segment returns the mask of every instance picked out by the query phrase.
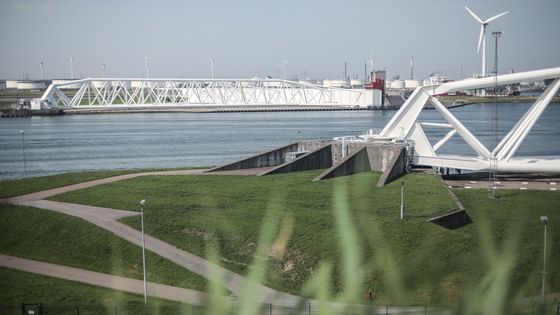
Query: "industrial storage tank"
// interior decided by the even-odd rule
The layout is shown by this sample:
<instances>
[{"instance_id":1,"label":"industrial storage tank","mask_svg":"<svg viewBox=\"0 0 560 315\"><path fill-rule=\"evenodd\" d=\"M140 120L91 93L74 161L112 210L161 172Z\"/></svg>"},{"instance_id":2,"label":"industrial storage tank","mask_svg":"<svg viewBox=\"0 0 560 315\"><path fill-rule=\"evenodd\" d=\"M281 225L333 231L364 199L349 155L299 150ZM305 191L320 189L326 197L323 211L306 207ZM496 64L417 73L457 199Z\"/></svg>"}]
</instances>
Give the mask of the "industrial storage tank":
<instances>
[{"instance_id":1,"label":"industrial storage tank","mask_svg":"<svg viewBox=\"0 0 560 315\"><path fill-rule=\"evenodd\" d=\"M350 82L351 87L354 88L362 88L364 85L364 81L362 80L356 79L352 79Z\"/></svg>"},{"instance_id":2,"label":"industrial storage tank","mask_svg":"<svg viewBox=\"0 0 560 315\"><path fill-rule=\"evenodd\" d=\"M350 82L347 80L332 80L331 83L331 87L338 88L350 88Z\"/></svg>"},{"instance_id":3,"label":"industrial storage tank","mask_svg":"<svg viewBox=\"0 0 560 315\"><path fill-rule=\"evenodd\" d=\"M402 80L394 80L391 84L391 88L394 89L404 89L405 87L405 82Z\"/></svg>"},{"instance_id":4,"label":"industrial storage tank","mask_svg":"<svg viewBox=\"0 0 560 315\"><path fill-rule=\"evenodd\" d=\"M20 81L14 80L7 80L6 83L6 88L11 88L16 89L19 82Z\"/></svg>"},{"instance_id":5,"label":"industrial storage tank","mask_svg":"<svg viewBox=\"0 0 560 315\"><path fill-rule=\"evenodd\" d=\"M44 82L32 81L22 81L17 84L17 89L22 90L40 89L44 89L45 88L45 84Z\"/></svg>"},{"instance_id":6,"label":"industrial storage tank","mask_svg":"<svg viewBox=\"0 0 560 315\"><path fill-rule=\"evenodd\" d=\"M414 89L420 86L422 86L422 82L418 80L405 80L405 88L410 89Z\"/></svg>"}]
</instances>

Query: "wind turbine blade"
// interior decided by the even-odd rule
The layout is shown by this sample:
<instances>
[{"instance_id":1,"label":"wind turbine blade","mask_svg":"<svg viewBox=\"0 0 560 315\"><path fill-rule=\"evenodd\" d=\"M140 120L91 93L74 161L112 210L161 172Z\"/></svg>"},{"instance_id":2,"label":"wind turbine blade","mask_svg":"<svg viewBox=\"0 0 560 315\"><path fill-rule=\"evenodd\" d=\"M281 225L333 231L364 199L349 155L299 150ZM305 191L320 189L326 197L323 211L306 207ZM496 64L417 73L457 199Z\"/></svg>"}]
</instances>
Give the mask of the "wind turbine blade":
<instances>
[{"instance_id":1,"label":"wind turbine blade","mask_svg":"<svg viewBox=\"0 0 560 315\"><path fill-rule=\"evenodd\" d=\"M488 23L504 15L509 13L509 11L505 11L505 12L499 14L486 20L484 23Z\"/></svg>"},{"instance_id":2,"label":"wind turbine blade","mask_svg":"<svg viewBox=\"0 0 560 315\"><path fill-rule=\"evenodd\" d=\"M465 9L480 23L483 24L484 22L475 14L467 7L465 5Z\"/></svg>"},{"instance_id":3,"label":"wind turbine blade","mask_svg":"<svg viewBox=\"0 0 560 315\"><path fill-rule=\"evenodd\" d=\"M485 27L483 23L481 26L479 38L477 52L478 54L480 51L480 49L484 35L485 31Z\"/></svg>"}]
</instances>

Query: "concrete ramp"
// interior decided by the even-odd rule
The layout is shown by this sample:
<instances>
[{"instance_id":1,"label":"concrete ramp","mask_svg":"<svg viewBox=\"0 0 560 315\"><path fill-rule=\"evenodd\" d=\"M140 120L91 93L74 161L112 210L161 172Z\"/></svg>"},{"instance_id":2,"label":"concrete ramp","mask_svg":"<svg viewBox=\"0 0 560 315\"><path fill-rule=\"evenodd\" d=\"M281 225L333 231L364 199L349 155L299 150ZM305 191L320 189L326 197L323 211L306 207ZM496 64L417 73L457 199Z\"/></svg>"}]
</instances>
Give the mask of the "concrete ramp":
<instances>
[{"instance_id":1,"label":"concrete ramp","mask_svg":"<svg viewBox=\"0 0 560 315\"><path fill-rule=\"evenodd\" d=\"M281 165L286 162L285 157L287 153L291 152L298 151L298 143L294 143L284 146L259 154L221 166L218 166L205 172L229 171L245 169L251 169L269 167Z\"/></svg>"},{"instance_id":2,"label":"concrete ramp","mask_svg":"<svg viewBox=\"0 0 560 315\"><path fill-rule=\"evenodd\" d=\"M379 180L377 184L378 187L382 187L395 179L399 177L406 172L406 148L402 147L397 148L398 152L394 155L384 169L382 175Z\"/></svg>"},{"instance_id":3,"label":"concrete ramp","mask_svg":"<svg viewBox=\"0 0 560 315\"><path fill-rule=\"evenodd\" d=\"M332 145L329 143L315 150L297 158L293 161L288 163L283 164L259 175L260 176L276 174L310 170L328 168L332 167Z\"/></svg>"},{"instance_id":4,"label":"concrete ramp","mask_svg":"<svg viewBox=\"0 0 560 315\"><path fill-rule=\"evenodd\" d=\"M349 175L361 172L372 171L370 164L367 148L364 146L360 149L359 149L335 165L328 169L313 180L314 181L341 176Z\"/></svg>"}]
</instances>

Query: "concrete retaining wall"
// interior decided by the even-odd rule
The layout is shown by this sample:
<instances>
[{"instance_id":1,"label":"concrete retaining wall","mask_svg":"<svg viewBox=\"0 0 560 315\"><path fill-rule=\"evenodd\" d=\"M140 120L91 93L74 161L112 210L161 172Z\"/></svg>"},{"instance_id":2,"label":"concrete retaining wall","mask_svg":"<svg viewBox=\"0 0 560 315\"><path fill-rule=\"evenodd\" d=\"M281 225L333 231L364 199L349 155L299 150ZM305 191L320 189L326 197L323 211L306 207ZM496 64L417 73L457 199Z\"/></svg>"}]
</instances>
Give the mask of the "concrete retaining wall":
<instances>
[{"instance_id":1,"label":"concrete retaining wall","mask_svg":"<svg viewBox=\"0 0 560 315\"><path fill-rule=\"evenodd\" d=\"M395 179L399 177L406 172L406 155L407 153L404 147L397 148L398 154L395 154L387 164L384 170L382 175L377 184L378 187L382 187Z\"/></svg>"},{"instance_id":2,"label":"concrete retaining wall","mask_svg":"<svg viewBox=\"0 0 560 315\"><path fill-rule=\"evenodd\" d=\"M314 181L341 176L349 175L361 172L371 171L370 163L370 159L368 155L367 149L363 144L361 149L357 150L338 163L327 170L313 180Z\"/></svg>"},{"instance_id":3,"label":"concrete retaining wall","mask_svg":"<svg viewBox=\"0 0 560 315\"><path fill-rule=\"evenodd\" d=\"M216 167L209 170L206 172L225 171L229 171L234 170L256 168L276 166L280 165L285 163L285 159L286 153L291 152L298 151L298 143L292 143L292 144L274 149L261 154L256 155L228 164Z\"/></svg>"},{"instance_id":4,"label":"concrete retaining wall","mask_svg":"<svg viewBox=\"0 0 560 315\"><path fill-rule=\"evenodd\" d=\"M327 144L314 151L308 153L298 158L292 162L281 165L265 173L259 175L259 176L275 174L309 170L317 169L328 168L332 166L332 148L331 144Z\"/></svg>"}]
</instances>

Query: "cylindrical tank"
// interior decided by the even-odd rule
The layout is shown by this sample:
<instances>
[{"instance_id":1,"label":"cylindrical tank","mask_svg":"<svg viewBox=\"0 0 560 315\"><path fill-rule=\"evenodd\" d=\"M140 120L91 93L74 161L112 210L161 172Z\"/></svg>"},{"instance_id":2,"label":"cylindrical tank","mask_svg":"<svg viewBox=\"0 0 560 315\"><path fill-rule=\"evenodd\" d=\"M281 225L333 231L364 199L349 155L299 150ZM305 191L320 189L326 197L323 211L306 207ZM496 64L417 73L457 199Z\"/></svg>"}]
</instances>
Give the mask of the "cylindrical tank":
<instances>
[{"instance_id":1,"label":"cylindrical tank","mask_svg":"<svg viewBox=\"0 0 560 315\"><path fill-rule=\"evenodd\" d=\"M38 89L44 89L45 87L45 83L43 82L26 81L22 81L17 84L17 89L21 90Z\"/></svg>"},{"instance_id":2,"label":"cylindrical tank","mask_svg":"<svg viewBox=\"0 0 560 315\"><path fill-rule=\"evenodd\" d=\"M15 80L7 80L6 83L6 88L11 88L16 89L18 85L19 81Z\"/></svg>"},{"instance_id":3,"label":"cylindrical tank","mask_svg":"<svg viewBox=\"0 0 560 315\"><path fill-rule=\"evenodd\" d=\"M332 80L331 87L340 88L350 88L350 82L347 80Z\"/></svg>"},{"instance_id":4,"label":"cylindrical tank","mask_svg":"<svg viewBox=\"0 0 560 315\"><path fill-rule=\"evenodd\" d=\"M362 88L364 85L364 81L362 80L354 79L353 78L350 82L351 87L354 88Z\"/></svg>"},{"instance_id":5,"label":"cylindrical tank","mask_svg":"<svg viewBox=\"0 0 560 315\"><path fill-rule=\"evenodd\" d=\"M405 85L405 82L402 80L394 80L391 84L391 88L394 89L404 89Z\"/></svg>"},{"instance_id":6,"label":"cylindrical tank","mask_svg":"<svg viewBox=\"0 0 560 315\"><path fill-rule=\"evenodd\" d=\"M421 81L417 80L405 80L405 88L410 89L414 89L422 85Z\"/></svg>"}]
</instances>

